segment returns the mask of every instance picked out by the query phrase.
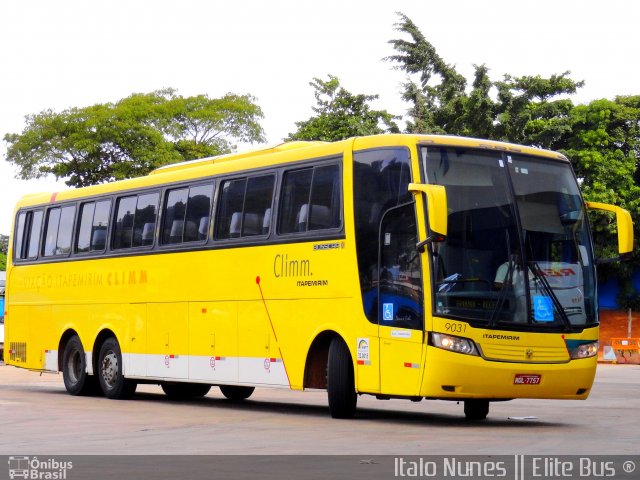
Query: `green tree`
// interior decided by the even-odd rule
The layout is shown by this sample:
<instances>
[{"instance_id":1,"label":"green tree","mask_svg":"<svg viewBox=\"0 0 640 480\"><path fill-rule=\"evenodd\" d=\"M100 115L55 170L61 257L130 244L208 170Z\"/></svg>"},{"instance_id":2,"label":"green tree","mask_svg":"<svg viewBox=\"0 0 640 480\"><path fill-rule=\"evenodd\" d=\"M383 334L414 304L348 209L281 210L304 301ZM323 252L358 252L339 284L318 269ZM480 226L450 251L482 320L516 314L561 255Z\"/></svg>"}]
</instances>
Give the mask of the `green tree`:
<instances>
[{"instance_id":1,"label":"green tree","mask_svg":"<svg viewBox=\"0 0 640 480\"><path fill-rule=\"evenodd\" d=\"M491 80L486 65L476 65L472 88L468 90L466 80L439 56L434 47L406 15L399 13L400 19L395 28L405 37L389 41L397 53L386 58L407 75L402 98L409 103L407 131L413 133L445 133L506 141L563 151L571 160L584 196L588 200L616 204L630 211L634 221L636 239L640 231L640 170L637 163L640 158L640 96L618 97L614 100L597 100L586 105L575 106L568 97L585 83L571 79L570 71L544 78L538 75L515 77L507 74L499 81ZM604 258L616 256L616 243L612 236L615 230L615 221L605 215L595 214L591 217L597 256ZM633 299L630 286L631 272L640 266L637 254L630 263L614 263L601 266L599 272L601 280L614 277L621 280L624 298Z\"/></svg>"},{"instance_id":2,"label":"green tree","mask_svg":"<svg viewBox=\"0 0 640 480\"><path fill-rule=\"evenodd\" d=\"M5 253L0 253L0 271L5 271L6 269L6 262L7 258Z\"/></svg>"},{"instance_id":3,"label":"green tree","mask_svg":"<svg viewBox=\"0 0 640 480\"><path fill-rule=\"evenodd\" d=\"M8 252L8 246L9 236L0 234L0 253L2 253L6 255Z\"/></svg>"},{"instance_id":4,"label":"green tree","mask_svg":"<svg viewBox=\"0 0 640 480\"><path fill-rule=\"evenodd\" d=\"M305 121L296 122L297 132L289 134L286 140L308 140L335 141L355 136L377 134L386 132L393 133L398 133L399 129L394 121L396 118L385 110L373 110L368 103L376 99L379 95L352 94L341 86L338 77L330 75L327 82L315 77L310 84L315 90L316 106L312 107L315 115Z\"/></svg>"},{"instance_id":5,"label":"green tree","mask_svg":"<svg viewBox=\"0 0 640 480\"><path fill-rule=\"evenodd\" d=\"M584 105L578 105L571 110L569 115L571 134L568 138L563 152L571 159L584 196L587 200L614 204L623 207L631 213L634 224L634 235L636 239L640 233L640 194L638 162L640 155L640 96L619 96L613 100L599 99ZM615 232L615 220L611 217L601 214L592 214L591 219L594 235L597 257L610 258L616 256L616 244L613 240ZM614 277L620 279L625 298L629 296L632 271L640 266L640 258L635 254L631 262L602 265L599 271L602 279Z\"/></svg>"},{"instance_id":6,"label":"green tree","mask_svg":"<svg viewBox=\"0 0 640 480\"><path fill-rule=\"evenodd\" d=\"M573 105L571 101L563 97L574 92L584 84L568 78L569 72L545 78L538 76L513 77L506 74L502 81L493 81L489 78L487 65L474 65L475 71L471 91L467 90L467 80L441 57L415 24L404 14L398 13L400 20L396 25L397 30L409 37L389 41L397 53L386 58L408 76L403 88L403 99L409 103L407 131L411 133L443 133L516 142L548 148L558 148L570 133L569 113Z\"/></svg>"},{"instance_id":7,"label":"green tree","mask_svg":"<svg viewBox=\"0 0 640 480\"><path fill-rule=\"evenodd\" d=\"M264 142L263 133L259 121L264 115L252 96L228 94L220 98L210 98L205 95L182 97L171 88L146 94L134 94L115 103L98 104L81 108L71 108L60 113L49 110L26 117L26 126L21 134L6 134L4 139L8 146L6 160L19 167L19 177L25 179L41 177L51 174L64 179L69 186L78 187L143 175L161 165L207 156L228 153L235 149L234 142Z\"/></svg>"}]
</instances>

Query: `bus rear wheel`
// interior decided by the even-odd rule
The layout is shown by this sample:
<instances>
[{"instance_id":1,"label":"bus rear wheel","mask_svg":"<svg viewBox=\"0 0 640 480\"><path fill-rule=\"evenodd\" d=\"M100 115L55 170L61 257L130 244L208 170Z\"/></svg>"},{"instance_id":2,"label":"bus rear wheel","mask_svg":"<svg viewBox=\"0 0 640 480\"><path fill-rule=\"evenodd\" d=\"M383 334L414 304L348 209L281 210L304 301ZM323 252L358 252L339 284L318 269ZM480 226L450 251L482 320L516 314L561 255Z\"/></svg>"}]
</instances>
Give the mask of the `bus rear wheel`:
<instances>
[{"instance_id":1,"label":"bus rear wheel","mask_svg":"<svg viewBox=\"0 0 640 480\"><path fill-rule=\"evenodd\" d=\"M115 338L111 337L105 340L100 349L97 367L97 372L101 388L107 398L114 399L130 399L134 394L137 386L136 382L127 379L123 376L122 369L122 356L118 341Z\"/></svg>"},{"instance_id":2,"label":"bus rear wheel","mask_svg":"<svg viewBox=\"0 0 640 480\"><path fill-rule=\"evenodd\" d=\"M472 421L484 420L487 416L489 411L489 400L482 400L475 399L471 400L464 400L464 411L466 419Z\"/></svg>"},{"instance_id":3,"label":"bus rear wheel","mask_svg":"<svg viewBox=\"0 0 640 480\"><path fill-rule=\"evenodd\" d=\"M206 384L174 382L165 382L160 385L164 392L169 398L176 399L183 399L203 397L209 392L211 386Z\"/></svg>"},{"instance_id":4,"label":"bus rear wheel","mask_svg":"<svg viewBox=\"0 0 640 480\"><path fill-rule=\"evenodd\" d=\"M239 401L244 400L250 397L256 388L254 387L236 386L223 385L219 386L219 387L222 394L228 399L232 401Z\"/></svg>"},{"instance_id":5,"label":"bus rear wheel","mask_svg":"<svg viewBox=\"0 0 640 480\"><path fill-rule=\"evenodd\" d=\"M330 412L333 418L352 418L355 414L357 402L357 395L355 390L353 362L347 345L340 339L335 338L331 342L328 353L327 374L327 384L328 400Z\"/></svg>"},{"instance_id":6,"label":"bus rear wheel","mask_svg":"<svg viewBox=\"0 0 640 480\"><path fill-rule=\"evenodd\" d=\"M100 390L96 376L87 375L86 356L81 342L78 336L74 335L67 341L63 354L62 367L63 379L65 387L69 394L76 396L88 396L98 394Z\"/></svg>"}]
</instances>

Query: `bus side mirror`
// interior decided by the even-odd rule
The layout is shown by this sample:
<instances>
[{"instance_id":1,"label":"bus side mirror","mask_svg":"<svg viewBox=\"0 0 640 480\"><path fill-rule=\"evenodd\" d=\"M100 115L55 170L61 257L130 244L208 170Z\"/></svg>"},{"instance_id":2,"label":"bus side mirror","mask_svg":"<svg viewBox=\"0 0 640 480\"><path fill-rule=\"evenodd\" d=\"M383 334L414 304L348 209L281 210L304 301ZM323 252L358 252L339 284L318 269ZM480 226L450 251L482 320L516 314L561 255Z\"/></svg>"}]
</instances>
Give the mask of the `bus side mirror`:
<instances>
[{"instance_id":1,"label":"bus side mirror","mask_svg":"<svg viewBox=\"0 0 640 480\"><path fill-rule=\"evenodd\" d=\"M620 207L608 204L587 201L585 203L588 209L610 212L615 214L617 227L618 241L618 251L621 257L624 257L630 255L633 249L633 242L634 238L633 229L633 225L630 213L626 210Z\"/></svg>"},{"instance_id":2,"label":"bus side mirror","mask_svg":"<svg viewBox=\"0 0 640 480\"><path fill-rule=\"evenodd\" d=\"M428 220L430 233L426 239L417 245L418 250L422 251L425 245L434 241L439 242L445 240L447 233L447 226L448 216L446 190L444 186L438 185L412 183L408 185L408 190L415 195L420 194L424 194L426 198Z\"/></svg>"}]
</instances>

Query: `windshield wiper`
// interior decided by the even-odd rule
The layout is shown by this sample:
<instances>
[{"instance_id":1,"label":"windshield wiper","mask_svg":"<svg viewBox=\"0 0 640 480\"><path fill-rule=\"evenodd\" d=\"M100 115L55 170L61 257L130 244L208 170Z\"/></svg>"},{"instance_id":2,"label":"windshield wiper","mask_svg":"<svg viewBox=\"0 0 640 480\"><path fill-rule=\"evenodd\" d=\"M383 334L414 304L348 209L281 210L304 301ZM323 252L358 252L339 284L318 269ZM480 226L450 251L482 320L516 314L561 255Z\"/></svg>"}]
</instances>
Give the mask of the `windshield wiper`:
<instances>
[{"instance_id":1,"label":"windshield wiper","mask_svg":"<svg viewBox=\"0 0 640 480\"><path fill-rule=\"evenodd\" d=\"M548 295L552 302L555 308L559 313L561 319L565 327L565 331L569 331L572 329L572 325L561 303L550 285L537 261L529 261L529 267L536 279L542 286L544 290Z\"/></svg>"}]
</instances>

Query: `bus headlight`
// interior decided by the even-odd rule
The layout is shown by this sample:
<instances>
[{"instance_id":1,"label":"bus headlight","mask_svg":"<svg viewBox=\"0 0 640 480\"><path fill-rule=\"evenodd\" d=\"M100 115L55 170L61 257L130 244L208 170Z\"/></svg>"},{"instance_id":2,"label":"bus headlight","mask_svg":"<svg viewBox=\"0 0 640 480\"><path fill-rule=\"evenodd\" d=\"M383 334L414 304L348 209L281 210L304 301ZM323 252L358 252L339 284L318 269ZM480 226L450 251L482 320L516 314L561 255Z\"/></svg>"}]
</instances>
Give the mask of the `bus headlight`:
<instances>
[{"instance_id":1,"label":"bus headlight","mask_svg":"<svg viewBox=\"0 0 640 480\"><path fill-rule=\"evenodd\" d=\"M462 354L474 355L478 355L478 350L472 340L466 338L449 335L446 334L433 332L431 335L431 344L436 347Z\"/></svg>"},{"instance_id":2,"label":"bus headlight","mask_svg":"<svg viewBox=\"0 0 640 480\"><path fill-rule=\"evenodd\" d=\"M598 341L593 342L585 343L579 345L575 347L570 350L571 359L577 359L588 358L596 356L598 352Z\"/></svg>"}]
</instances>

